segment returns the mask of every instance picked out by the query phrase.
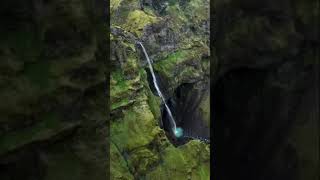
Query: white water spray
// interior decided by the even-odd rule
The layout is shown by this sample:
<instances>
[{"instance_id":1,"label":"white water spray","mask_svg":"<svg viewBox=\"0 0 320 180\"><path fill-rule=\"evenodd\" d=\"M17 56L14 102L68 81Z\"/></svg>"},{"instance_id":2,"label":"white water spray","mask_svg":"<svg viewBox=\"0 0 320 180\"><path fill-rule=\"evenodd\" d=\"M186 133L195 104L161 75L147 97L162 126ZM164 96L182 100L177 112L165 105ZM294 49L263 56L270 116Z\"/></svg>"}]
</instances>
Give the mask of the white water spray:
<instances>
[{"instance_id":1,"label":"white water spray","mask_svg":"<svg viewBox=\"0 0 320 180\"><path fill-rule=\"evenodd\" d=\"M171 125L173 133L178 137L182 135L179 134L181 134L180 129L182 128L178 128L177 129L176 124L170 109L167 104L164 97L161 92L157 82L156 78L152 65L151 61L142 43L140 42L136 42L140 45L147 60L151 74L152 74L153 82L157 92L164 104L169 116L169 118Z\"/></svg>"}]
</instances>

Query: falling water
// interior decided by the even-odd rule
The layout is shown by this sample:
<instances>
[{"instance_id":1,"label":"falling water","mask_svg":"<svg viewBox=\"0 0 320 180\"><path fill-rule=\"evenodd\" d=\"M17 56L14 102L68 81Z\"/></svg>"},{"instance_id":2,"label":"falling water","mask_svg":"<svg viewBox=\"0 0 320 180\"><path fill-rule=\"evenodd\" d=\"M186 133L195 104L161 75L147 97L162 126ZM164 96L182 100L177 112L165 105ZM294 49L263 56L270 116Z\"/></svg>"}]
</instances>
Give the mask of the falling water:
<instances>
[{"instance_id":1,"label":"falling water","mask_svg":"<svg viewBox=\"0 0 320 180\"><path fill-rule=\"evenodd\" d=\"M178 137L181 136L180 133L181 135L180 131L182 131L181 128L178 128L177 129L176 124L170 109L167 104L164 97L161 92L157 82L156 78L152 65L151 61L142 43L140 42L136 42L140 45L147 60L151 74L152 74L153 82L158 94L163 102L168 113L170 121L172 128L173 133Z\"/></svg>"}]
</instances>

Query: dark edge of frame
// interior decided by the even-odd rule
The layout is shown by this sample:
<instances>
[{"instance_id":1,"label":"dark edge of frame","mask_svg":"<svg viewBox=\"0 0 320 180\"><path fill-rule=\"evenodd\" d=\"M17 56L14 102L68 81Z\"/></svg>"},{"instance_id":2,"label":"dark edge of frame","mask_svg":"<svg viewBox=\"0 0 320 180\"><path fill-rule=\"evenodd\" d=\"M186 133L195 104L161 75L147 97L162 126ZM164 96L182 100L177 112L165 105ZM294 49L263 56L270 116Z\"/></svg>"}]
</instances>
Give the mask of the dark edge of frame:
<instances>
[{"instance_id":1,"label":"dark edge of frame","mask_svg":"<svg viewBox=\"0 0 320 180\"><path fill-rule=\"evenodd\" d=\"M216 179L216 175L215 174L216 170L215 157L215 149L214 133L215 135L214 126L214 119L212 115L214 113L213 106L213 98L214 92L213 94L214 82L214 76L217 64L216 63L216 59L214 59L215 51L214 45L215 39L215 24L216 26L215 15L216 13L214 5L214 0L210 0L210 122L211 120L210 127L210 175L210 179Z\"/></svg>"},{"instance_id":2,"label":"dark edge of frame","mask_svg":"<svg viewBox=\"0 0 320 180\"><path fill-rule=\"evenodd\" d=\"M319 83L320 77L320 72L319 68L320 62L320 48L319 43L318 45L315 49L315 58L316 62L315 71L316 90L315 91L316 105L317 109L316 107L315 117L314 115L315 120L318 120L318 130L320 129L320 125L319 121L320 117L319 113L320 109L320 87ZM316 40L320 38L319 23L320 22L319 15L316 15L314 15L314 21L315 35L314 39ZM320 8L320 1L318 0L317 1L317 3L315 7L314 6L315 10L314 12L319 12L317 13L319 14ZM318 169L320 168L320 152L318 152L318 165ZM320 148L319 146L320 142L319 133L318 134L318 141L319 139L318 145L318 149ZM319 177L320 173L318 176ZM318 171L318 173L320 172Z\"/></svg>"},{"instance_id":3,"label":"dark edge of frame","mask_svg":"<svg viewBox=\"0 0 320 180\"><path fill-rule=\"evenodd\" d=\"M103 22L102 39L104 39L104 46L106 54L103 57L106 64L105 72L106 82L105 93L106 91L106 100L105 98L106 106L106 116L107 122L106 120L107 130L105 140L107 141L106 144L106 150L107 160L106 175L106 179L110 180L110 143L109 139L110 135L110 68L109 64L110 56L110 0L100 0L102 3L101 8L102 6L103 15L103 19L102 17Z\"/></svg>"},{"instance_id":4,"label":"dark edge of frame","mask_svg":"<svg viewBox=\"0 0 320 180\"><path fill-rule=\"evenodd\" d=\"M110 38L109 34L110 30L109 24L110 24L109 12L110 6L109 8L110 1L102 0L94 0L93 3L94 3L95 15L96 19L94 19L94 23L96 26L95 30L96 30L97 37L96 38L98 46L98 50L96 56L97 61L103 62L104 67L103 67L105 79L105 84L102 90L105 95L105 99L101 99L104 103L105 113L105 121L104 121L106 128L106 132L102 133L105 137L98 137L105 141L105 147L104 151L106 156L105 169L105 173L106 179L110 179L110 154L109 150L110 144L108 139L110 135L109 126L110 128L109 121L109 91L110 93L109 85L110 73L108 64L110 51L109 46L110 42Z\"/></svg>"},{"instance_id":5,"label":"dark edge of frame","mask_svg":"<svg viewBox=\"0 0 320 180\"><path fill-rule=\"evenodd\" d=\"M215 83L217 80L216 74L217 74L219 63L214 55L217 53L215 52L216 46L216 38L219 33L219 23L216 17L216 14L219 13L219 8L217 8L217 2L214 0L210 0L210 61L211 59L210 66L210 121L211 119L210 128L210 137L211 141L210 148L210 171L211 179L220 180L219 165L219 160L222 160L218 157L223 150L224 147L216 147L217 141L219 141L219 132L220 132L213 115L215 111L213 99L215 87ZM313 53L315 60L316 64L314 68L314 72L315 78L316 88L314 92L315 99L317 109L314 116L313 116L316 120L320 119L319 115L320 109L320 72L319 68L320 62L320 48L319 44L316 44ZM316 13L315 13L313 19L313 27L315 31L313 39L316 40L320 38L320 31L319 24L320 20ZM320 0L315 0L317 1L316 5L312 10L315 12L320 12ZM318 154L318 169L320 165L320 158ZM320 123L318 123L318 127L320 130ZM219 149L217 153L217 148ZM320 139L319 142L320 145ZM317 153L320 154L320 152Z\"/></svg>"},{"instance_id":6,"label":"dark edge of frame","mask_svg":"<svg viewBox=\"0 0 320 180\"><path fill-rule=\"evenodd\" d=\"M97 18L95 24L97 25L96 29L97 33L98 50L97 59L98 61L103 62L104 68L103 66L105 78L105 84L103 89L101 89L105 95L105 99L101 100L105 102L104 107L106 111L105 116L105 120L106 132L102 133L106 136L105 137L101 137L105 142L105 149L104 149L106 157L105 169L105 173L106 179L110 179L110 154L109 150L110 144L108 139L110 135L109 132L109 126L110 128L109 121L109 91L110 93L109 85L110 73L108 63L109 65L109 58L110 50L109 46L110 42L110 38L109 34L110 30L109 24L110 24L109 12L110 6L109 8L110 1L102 0L94 0L95 9L97 13L95 17Z\"/></svg>"}]
</instances>

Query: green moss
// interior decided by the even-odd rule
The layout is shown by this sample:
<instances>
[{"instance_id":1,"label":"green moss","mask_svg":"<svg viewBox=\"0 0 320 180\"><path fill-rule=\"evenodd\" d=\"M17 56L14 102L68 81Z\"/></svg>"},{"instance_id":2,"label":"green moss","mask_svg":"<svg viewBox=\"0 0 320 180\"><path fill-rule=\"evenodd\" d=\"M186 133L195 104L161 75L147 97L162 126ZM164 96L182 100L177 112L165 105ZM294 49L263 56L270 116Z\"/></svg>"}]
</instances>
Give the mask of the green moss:
<instances>
[{"instance_id":1,"label":"green moss","mask_svg":"<svg viewBox=\"0 0 320 180\"><path fill-rule=\"evenodd\" d=\"M156 140L160 142L162 141L158 138L164 135L159 127L157 123L160 116L160 101L152 93L148 86L145 69L139 69L135 62L130 62L135 65L128 65L126 71L120 70L112 72L111 89L119 91L116 93L112 93L113 96L118 97L116 102L111 105L112 109L117 108L121 109L123 114L122 118L117 119L111 123L111 139L115 144L118 150L121 151L121 155L111 154L112 158L116 158L119 156L126 159L127 173L130 171L134 172L133 176L140 177L149 171L159 160L158 153L148 148L149 144ZM122 178L122 171L126 170L116 165L111 171L112 176L116 179L131 179L127 176ZM135 82L140 84L142 88L138 91L133 88L135 86L131 83L139 76L139 80ZM131 72L129 67L134 67L133 71L139 71L133 74L132 80L125 77L132 73ZM129 104L130 102L130 107L124 108L121 105ZM129 101L128 97L132 97L134 100L133 102Z\"/></svg>"},{"instance_id":2,"label":"green moss","mask_svg":"<svg viewBox=\"0 0 320 180\"><path fill-rule=\"evenodd\" d=\"M181 81L179 80L183 80L185 78L200 78L198 77L202 76L202 70L200 69L198 69L192 66L187 66L183 68L180 72L178 78L177 78L180 83Z\"/></svg>"},{"instance_id":3,"label":"green moss","mask_svg":"<svg viewBox=\"0 0 320 180\"><path fill-rule=\"evenodd\" d=\"M112 97L115 96L123 91L127 91L128 90L130 86L126 81L124 76L121 70L117 70L119 71L115 71L111 73L111 84L112 86L110 92Z\"/></svg>"},{"instance_id":4,"label":"green moss","mask_svg":"<svg viewBox=\"0 0 320 180\"><path fill-rule=\"evenodd\" d=\"M188 57L189 53L188 51L182 50L180 51L178 51L173 53L167 56L169 57L166 58L166 62L167 61L171 63L178 63Z\"/></svg>"},{"instance_id":5,"label":"green moss","mask_svg":"<svg viewBox=\"0 0 320 180\"><path fill-rule=\"evenodd\" d=\"M160 160L158 155L149 149L145 147L141 147L143 148L139 148L133 152L130 153L131 155L129 159L130 166L135 170L136 174L141 174L139 175L145 174L155 165L157 164L159 160Z\"/></svg>"},{"instance_id":6,"label":"green moss","mask_svg":"<svg viewBox=\"0 0 320 180\"><path fill-rule=\"evenodd\" d=\"M125 24L122 25L123 28L127 31L133 33L137 36L140 37L142 34L144 27L150 24L154 23L158 21L158 18L154 16L147 14L144 12L140 10L135 10L129 13Z\"/></svg>"},{"instance_id":7,"label":"green moss","mask_svg":"<svg viewBox=\"0 0 320 180\"><path fill-rule=\"evenodd\" d=\"M185 50L181 50L179 51L178 51L168 55L166 58L154 64L155 71L156 70L164 74L168 77L175 76L174 73L173 73L178 64L190 59L192 56L190 52Z\"/></svg>"},{"instance_id":8,"label":"green moss","mask_svg":"<svg viewBox=\"0 0 320 180\"><path fill-rule=\"evenodd\" d=\"M111 0L110 3L110 9L112 15L119 7L122 1L123 0Z\"/></svg>"},{"instance_id":9,"label":"green moss","mask_svg":"<svg viewBox=\"0 0 320 180\"><path fill-rule=\"evenodd\" d=\"M111 102L113 98L114 99L118 98L123 97L124 94L126 94L130 93L131 90L135 90L134 85L135 87L135 84L139 83L140 79L140 77L139 75L135 77L136 78L130 80L130 79L127 80L125 76L121 70L118 70L111 73L111 88L110 90Z\"/></svg>"},{"instance_id":10,"label":"green moss","mask_svg":"<svg viewBox=\"0 0 320 180\"><path fill-rule=\"evenodd\" d=\"M202 47L200 48L196 48L181 50L175 52L170 54L165 58L164 59L159 61L154 64L154 69L164 78L165 78L169 88L168 89L169 92L174 90L179 84L184 83L190 81L194 81L194 79L199 79L204 73L200 63L202 54L208 49Z\"/></svg>"},{"instance_id":11,"label":"green moss","mask_svg":"<svg viewBox=\"0 0 320 180\"><path fill-rule=\"evenodd\" d=\"M133 57L129 56L130 57L127 57L126 61L122 66L122 68L115 71L111 72L110 90L111 104L111 110L117 109L118 108L127 106L135 102L142 101L145 99L147 99L144 91L140 91L138 90L143 89L144 83L144 78L147 78L145 77L141 77L141 73L139 72L139 68L137 63L137 59Z\"/></svg>"},{"instance_id":12,"label":"green moss","mask_svg":"<svg viewBox=\"0 0 320 180\"><path fill-rule=\"evenodd\" d=\"M158 177L158 179L167 179L167 178L179 180L192 179L206 180L210 179L210 167L209 146L199 141L191 141L184 145L177 148L172 146L170 146L164 150L163 154L162 152L163 159L162 163L158 166L157 166L155 170L147 174L146 179L153 179L153 177Z\"/></svg>"},{"instance_id":13,"label":"green moss","mask_svg":"<svg viewBox=\"0 0 320 180\"><path fill-rule=\"evenodd\" d=\"M209 167L207 163L200 165L198 169L199 170L197 174L195 176L199 178L191 178L194 179L198 179L205 180L210 179L210 165Z\"/></svg>"},{"instance_id":14,"label":"green moss","mask_svg":"<svg viewBox=\"0 0 320 180\"><path fill-rule=\"evenodd\" d=\"M210 59L204 59L201 61L202 66L204 73L205 71L207 75L210 75ZM212 58L213 59L213 63L216 64L216 62L214 62L215 60L216 59Z\"/></svg>"},{"instance_id":15,"label":"green moss","mask_svg":"<svg viewBox=\"0 0 320 180\"><path fill-rule=\"evenodd\" d=\"M124 117L115 122L111 123L111 138L113 142L117 142L120 149L128 150L129 151L135 148L147 145L153 140L160 130L158 126L156 126L156 122L153 115L148 106L145 102L140 102L139 105L133 106L132 108L123 111Z\"/></svg>"},{"instance_id":16,"label":"green moss","mask_svg":"<svg viewBox=\"0 0 320 180\"><path fill-rule=\"evenodd\" d=\"M127 96L126 98L124 98L117 102L112 103L111 106L111 110L114 110L118 108L126 106L134 102L134 100L129 100Z\"/></svg>"},{"instance_id":17,"label":"green moss","mask_svg":"<svg viewBox=\"0 0 320 180\"><path fill-rule=\"evenodd\" d=\"M175 32L176 33L180 35L180 34L184 36L184 34L181 34L181 29L185 27L186 28L188 28L192 26L198 30L195 30L200 32L203 31L201 25L203 22L208 20L209 14L209 5L208 7L209 2L206 0L191 0L187 2L185 2L183 6L180 6L180 4L175 2L171 3L169 1L169 5L166 10L165 14L170 17L170 26ZM197 34L192 34L194 35L189 35L185 37L183 37L182 41L185 39L190 39L197 38ZM203 41L207 41L202 37L200 40Z\"/></svg>"},{"instance_id":18,"label":"green moss","mask_svg":"<svg viewBox=\"0 0 320 180\"><path fill-rule=\"evenodd\" d=\"M134 0L115 0L115 2L114 5L119 4L116 1L120 1L122 2L118 5L120 6L114 6L114 9L110 9L115 11L111 12L110 22L112 26L116 26L123 27L123 24L125 24L127 20L129 13L130 13L135 10L140 9L140 1ZM123 29L122 27L121 29ZM118 8L115 8L116 7Z\"/></svg>"},{"instance_id":19,"label":"green moss","mask_svg":"<svg viewBox=\"0 0 320 180\"><path fill-rule=\"evenodd\" d=\"M124 158L122 154L114 143L110 143L110 167L111 179L114 180L133 180L134 178L130 171L127 160L125 159Z\"/></svg>"},{"instance_id":20,"label":"green moss","mask_svg":"<svg viewBox=\"0 0 320 180\"><path fill-rule=\"evenodd\" d=\"M187 17L188 15L188 19L190 19L192 23L196 24L200 24L202 22L207 20L209 16L209 6L205 5L210 3L209 2L208 0L191 0L188 4L188 5L184 11L186 15Z\"/></svg>"},{"instance_id":21,"label":"green moss","mask_svg":"<svg viewBox=\"0 0 320 180\"><path fill-rule=\"evenodd\" d=\"M151 90L147 81L147 75L144 69L141 69L140 72L142 79L144 79L143 84L145 85L143 86L147 88L146 92L147 94L147 102L149 106L151 111L153 114L155 118L155 119L159 119L161 117L161 113L160 109L161 101L160 97L154 95Z\"/></svg>"},{"instance_id":22,"label":"green moss","mask_svg":"<svg viewBox=\"0 0 320 180\"><path fill-rule=\"evenodd\" d=\"M201 179L206 180L210 178L209 151L209 146L199 141L191 141L185 145L177 148L171 145L163 130L160 129L158 122L161 115L160 105L161 103L160 99L151 92L145 70L139 66L137 53L134 45L119 38L113 37L118 43L117 50L124 52L126 56L120 60L120 65L117 70L111 73L111 109L121 113L121 117L117 117L110 123L110 130L111 140L114 144L112 157L112 161L119 161L121 165L116 165L111 169L114 179L189 179ZM170 1L169 5L163 14L168 17L165 28L172 30L178 40L177 49L175 52L163 52L159 57L159 53L156 54L154 66L155 70L168 82L168 90L173 89L184 82L193 81L200 78L204 75L204 71L208 71L210 65L208 59L203 60L202 56L210 51L206 43L207 43L202 32L198 30L207 19L206 4L208 0L192 0L184 3L183 7L178 2ZM117 10L118 15L112 18L112 25L132 33L139 38L143 35L143 31L146 26L157 22L164 19L154 14L154 9L145 6L144 11L139 10L138 1L122 0ZM192 26L196 27L195 34L192 29L186 33L183 32ZM149 48L157 49L159 45L150 45ZM204 117L208 113L204 107Z\"/></svg>"},{"instance_id":23,"label":"green moss","mask_svg":"<svg viewBox=\"0 0 320 180\"><path fill-rule=\"evenodd\" d=\"M130 57L127 57L126 62L123 66L122 68L125 75L126 74L128 76L133 76L138 75L138 67L137 60L134 56L133 58L132 55L127 55Z\"/></svg>"},{"instance_id":24,"label":"green moss","mask_svg":"<svg viewBox=\"0 0 320 180\"><path fill-rule=\"evenodd\" d=\"M175 24L171 24L173 27L177 27L173 29L177 30L178 26L182 27L181 26L181 25L186 24L188 20L183 11L178 4L174 4L167 7L166 13L171 19L172 23L176 23Z\"/></svg>"}]
</instances>

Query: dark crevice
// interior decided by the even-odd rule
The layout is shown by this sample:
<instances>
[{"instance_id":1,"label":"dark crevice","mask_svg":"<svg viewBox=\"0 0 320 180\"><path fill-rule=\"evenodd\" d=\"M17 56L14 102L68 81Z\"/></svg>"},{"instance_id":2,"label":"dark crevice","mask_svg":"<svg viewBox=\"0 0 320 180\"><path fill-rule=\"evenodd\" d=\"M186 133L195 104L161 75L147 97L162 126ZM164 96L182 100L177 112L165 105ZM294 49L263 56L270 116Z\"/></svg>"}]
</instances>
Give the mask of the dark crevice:
<instances>
[{"instance_id":1,"label":"dark crevice","mask_svg":"<svg viewBox=\"0 0 320 180\"><path fill-rule=\"evenodd\" d=\"M198 108L203 97L202 91L197 91L194 89L195 85L194 83L184 83L177 87L172 97L168 99L167 103L171 110L173 115L174 115L177 127L181 127L183 130L183 136L180 138L176 138L170 133L168 133L171 143L177 146L182 145L186 143L192 139L197 139L205 141L210 139L210 131L208 126L204 123L202 118L199 113L199 109ZM162 117L164 128L166 132L170 132L170 128L168 116L167 112L162 107Z\"/></svg>"},{"instance_id":2,"label":"dark crevice","mask_svg":"<svg viewBox=\"0 0 320 180\"><path fill-rule=\"evenodd\" d=\"M166 99L166 102L171 111L176 123L177 127L181 127L183 130L183 137L177 138L175 136L172 132L172 129L168 114L163 103L161 105L161 120L160 127L164 129L168 138L172 144L177 146L182 145L191 140L192 138L202 140L208 142L208 139L210 139L210 131L208 126L204 124L204 123L199 115L198 108L203 97L202 95L205 89L197 90L196 83L184 83L177 87L172 95L169 94L168 85L165 80L157 74L155 74L157 79L158 85L162 93ZM152 92L155 96L159 96L154 86L153 80L149 69L145 68L147 75L147 80L150 88Z\"/></svg>"}]
</instances>

